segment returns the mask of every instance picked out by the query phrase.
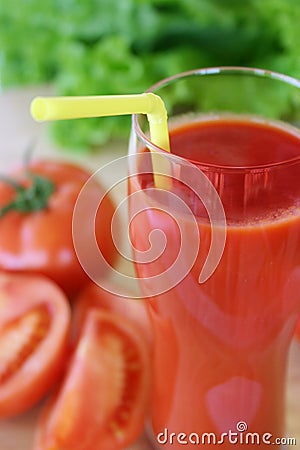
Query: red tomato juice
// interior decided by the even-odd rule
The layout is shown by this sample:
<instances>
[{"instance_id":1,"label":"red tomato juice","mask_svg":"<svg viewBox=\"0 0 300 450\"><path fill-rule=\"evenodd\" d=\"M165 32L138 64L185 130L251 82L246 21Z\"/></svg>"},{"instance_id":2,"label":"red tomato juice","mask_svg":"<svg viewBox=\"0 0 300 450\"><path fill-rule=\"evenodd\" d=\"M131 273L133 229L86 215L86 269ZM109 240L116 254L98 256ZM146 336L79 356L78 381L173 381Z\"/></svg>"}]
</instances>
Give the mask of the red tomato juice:
<instances>
[{"instance_id":1,"label":"red tomato juice","mask_svg":"<svg viewBox=\"0 0 300 450\"><path fill-rule=\"evenodd\" d=\"M148 300L155 333L154 379L152 409L152 427L157 447L167 449L207 447L218 442L226 449L232 448L232 444L254 448L270 444L285 434L285 402L284 395L287 353L300 308L300 134L291 128L285 128L278 124L249 118L244 119L217 117L180 125L171 132L171 148L173 153L194 162L209 178L216 188L223 204L227 220L227 237L224 252L220 262L212 276L203 284L198 284L198 277L209 248L211 237L211 228L200 201L194 199L179 183L174 182L172 189L187 202L195 214L200 234L200 248L195 264L184 279L172 289ZM141 251L149 247L149 233L156 228L164 229L168 243L164 253L152 263L136 264L137 273L141 278L150 277L168 268L173 261L179 248L180 236L175 221L162 211L150 208L137 216L131 223L131 233L134 246ZM130 193L154 185L151 176L130 179ZM182 231L189 234L191 224L187 218ZM140 282L146 296L150 291L147 282ZM144 207L151 203L145 194Z\"/></svg>"}]
</instances>

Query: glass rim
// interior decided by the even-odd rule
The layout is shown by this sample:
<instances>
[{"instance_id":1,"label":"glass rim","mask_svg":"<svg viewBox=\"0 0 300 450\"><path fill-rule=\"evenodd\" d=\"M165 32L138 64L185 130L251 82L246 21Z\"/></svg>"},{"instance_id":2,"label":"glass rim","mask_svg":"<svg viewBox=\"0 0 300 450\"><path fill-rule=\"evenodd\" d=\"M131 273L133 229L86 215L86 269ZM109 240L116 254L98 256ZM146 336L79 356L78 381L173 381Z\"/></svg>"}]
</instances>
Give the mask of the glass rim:
<instances>
[{"instance_id":1,"label":"glass rim","mask_svg":"<svg viewBox=\"0 0 300 450\"><path fill-rule=\"evenodd\" d=\"M269 79L280 82L300 90L300 80L278 72L266 69L252 67L232 66L218 66L214 67L200 68L182 72L160 80L148 88L145 92L154 92L159 89L175 82L179 80L193 76L219 75L226 74L241 75ZM179 160L187 161L204 169L227 171L256 171L296 164L300 162L300 153L299 156L276 162L256 165L249 165L241 166L216 164L198 161L196 161L176 155ZM138 118L143 114L132 114L132 125L134 130L145 146L161 153L168 154L167 151L153 143L141 129ZM300 138L300 128L299 130L299 140Z\"/></svg>"}]
</instances>

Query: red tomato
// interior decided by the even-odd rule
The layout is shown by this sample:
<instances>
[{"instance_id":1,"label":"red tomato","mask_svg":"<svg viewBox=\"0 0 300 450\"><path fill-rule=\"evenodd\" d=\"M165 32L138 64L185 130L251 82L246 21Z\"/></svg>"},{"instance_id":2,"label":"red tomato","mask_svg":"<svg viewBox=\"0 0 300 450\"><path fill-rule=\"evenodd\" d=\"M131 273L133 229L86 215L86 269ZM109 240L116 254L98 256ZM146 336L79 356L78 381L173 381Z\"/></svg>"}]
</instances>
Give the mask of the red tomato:
<instances>
[{"instance_id":1,"label":"red tomato","mask_svg":"<svg viewBox=\"0 0 300 450\"><path fill-rule=\"evenodd\" d=\"M69 345L70 309L67 299L61 290L51 281L41 276L17 275L1 274L0 273L0 417L2 418L18 414L24 411L40 400L61 374Z\"/></svg>"},{"instance_id":2,"label":"red tomato","mask_svg":"<svg viewBox=\"0 0 300 450\"><path fill-rule=\"evenodd\" d=\"M66 376L56 396L52 398L42 414L36 436L35 450L118 450L123 449L136 440L143 430L148 407L148 403L150 383L150 359L147 347L134 326L125 319L115 314L92 308L88 313Z\"/></svg>"},{"instance_id":3,"label":"red tomato","mask_svg":"<svg viewBox=\"0 0 300 450\"><path fill-rule=\"evenodd\" d=\"M0 182L0 268L6 271L44 274L53 280L70 296L79 290L86 283L88 279L77 258L74 248L72 237L72 219L74 206L80 191L90 175L86 170L67 163L46 160L38 162L31 163L28 168L21 170L14 178L15 186L8 182ZM97 242L106 260L112 265L115 259L116 254L110 232L111 219L114 212L114 207L109 197L105 196L99 207L95 223L95 231ZM89 198L101 199L104 191L100 184L96 182L88 186ZM81 216L82 240L88 239L84 232L86 225L91 219L87 202L86 214Z\"/></svg>"},{"instance_id":4,"label":"red tomato","mask_svg":"<svg viewBox=\"0 0 300 450\"><path fill-rule=\"evenodd\" d=\"M130 291L126 292L127 297L118 296L101 288L94 283L90 283L79 293L75 303L75 330L79 329L84 321L86 313L92 308L98 308L116 313L126 318L136 325L140 331L140 335L144 337L151 346L152 341L152 331L150 319L147 310L147 306L144 299L136 299L130 298Z\"/></svg>"}]
</instances>

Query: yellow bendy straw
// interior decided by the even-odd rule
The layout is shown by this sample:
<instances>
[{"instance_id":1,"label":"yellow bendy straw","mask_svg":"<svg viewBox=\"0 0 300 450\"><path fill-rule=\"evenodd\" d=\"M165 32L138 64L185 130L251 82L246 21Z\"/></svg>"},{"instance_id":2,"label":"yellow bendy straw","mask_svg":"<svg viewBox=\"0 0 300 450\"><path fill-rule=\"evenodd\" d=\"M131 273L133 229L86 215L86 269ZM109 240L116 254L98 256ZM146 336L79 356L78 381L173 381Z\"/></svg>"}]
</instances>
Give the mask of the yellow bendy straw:
<instances>
[{"instance_id":1,"label":"yellow bendy straw","mask_svg":"<svg viewBox=\"0 0 300 450\"><path fill-rule=\"evenodd\" d=\"M167 118L167 112L163 101L158 95L151 93L141 93L143 94L122 95L57 97L38 97L34 98L31 104L31 114L34 119L38 121L59 120L81 118L101 117L108 116L136 114L146 114L149 122L150 138L155 145L169 152L170 148ZM155 151L152 150L152 161L155 186L162 188L168 188L169 184L166 178L159 175L161 173L170 173L170 168L166 158L164 169L162 166L164 158L155 158Z\"/></svg>"}]
</instances>

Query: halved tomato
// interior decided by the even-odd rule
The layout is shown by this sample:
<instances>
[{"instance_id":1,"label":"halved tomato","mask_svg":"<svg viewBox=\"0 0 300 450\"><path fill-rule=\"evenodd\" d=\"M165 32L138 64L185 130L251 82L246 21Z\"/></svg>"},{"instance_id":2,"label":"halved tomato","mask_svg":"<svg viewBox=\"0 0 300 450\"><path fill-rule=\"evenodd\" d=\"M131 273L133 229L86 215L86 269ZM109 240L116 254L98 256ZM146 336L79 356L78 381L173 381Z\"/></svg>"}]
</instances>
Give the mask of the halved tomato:
<instances>
[{"instance_id":1,"label":"halved tomato","mask_svg":"<svg viewBox=\"0 0 300 450\"><path fill-rule=\"evenodd\" d=\"M122 290L126 296L120 296L106 290L91 282L81 291L75 301L74 327L76 332L81 327L88 311L92 308L98 308L116 313L128 319L137 326L141 336L151 345L153 339L151 321L147 309L146 301L143 299L134 299L132 294L129 289L125 293L123 287ZM116 287L113 285L112 290Z\"/></svg>"},{"instance_id":2,"label":"halved tomato","mask_svg":"<svg viewBox=\"0 0 300 450\"><path fill-rule=\"evenodd\" d=\"M56 396L52 398L42 414L35 440L35 450L118 450L123 449L136 440L143 430L145 420L148 410L148 404L150 385L150 358L147 345L144 340L140 338L137 328L124 318L115 314L97 309L89 309L74 353L64 380Z\"/></svg>"},{"instance_id":3,"label":"halved tomato","mask_svg":"<svg viewBox=\"0 0 300 450\"><path fill-rule=\"evenodd\" d=\"M8 417L23 412L42 398L47 391L54 383L62 372L69 344L70 314L70 309L67 299L61 290L51 281L42 276L14 275L0 273L0 418Z\"/></svg>"}]
</instances>

